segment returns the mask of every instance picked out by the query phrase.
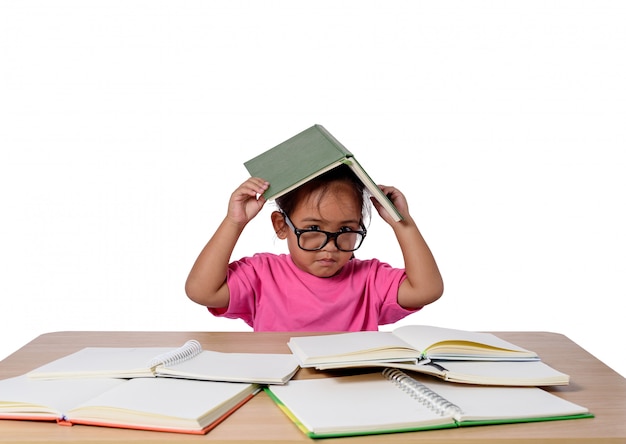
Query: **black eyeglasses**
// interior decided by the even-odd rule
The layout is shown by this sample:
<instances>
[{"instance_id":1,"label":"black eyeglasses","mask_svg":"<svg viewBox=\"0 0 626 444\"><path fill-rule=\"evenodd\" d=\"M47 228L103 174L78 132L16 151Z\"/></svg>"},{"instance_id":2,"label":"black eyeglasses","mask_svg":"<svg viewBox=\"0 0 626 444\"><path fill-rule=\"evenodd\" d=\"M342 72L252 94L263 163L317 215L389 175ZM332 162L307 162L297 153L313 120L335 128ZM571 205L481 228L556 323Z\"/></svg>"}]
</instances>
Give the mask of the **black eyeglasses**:
<instances>
[{"instance_id":1,"label":"black eyeglasses","mask_svg":"<svg viewBox=\"0 0 626 444\"><path fill-rule=\"evenodd\" d=\"M315 228L307 229L299 229L294 226L292 222L286 214L282 213L287 224L294 232L297 238L299 248L306 251L318 251L325 247L330 240L333 239L338 250L345 252L351 252L357 250L361 245L365 237L367 232L362 223L360 231L343 228L339 231L334 233L320 230Z\"/></svg>"}]
</instances>

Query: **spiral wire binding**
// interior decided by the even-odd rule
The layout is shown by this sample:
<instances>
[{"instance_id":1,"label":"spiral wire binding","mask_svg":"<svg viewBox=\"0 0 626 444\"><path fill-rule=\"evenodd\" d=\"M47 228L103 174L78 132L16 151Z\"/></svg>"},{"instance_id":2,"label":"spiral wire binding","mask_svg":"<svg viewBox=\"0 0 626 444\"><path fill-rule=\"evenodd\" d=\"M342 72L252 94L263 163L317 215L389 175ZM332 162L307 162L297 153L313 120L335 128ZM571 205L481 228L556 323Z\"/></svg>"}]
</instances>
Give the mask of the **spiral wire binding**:
<instances>
[{"instance_id":1,"label":"spiral wire binding","mask_svg":"<svg viewBox=\"0 0 626 444\"><path fill-rule=\"evenodd\" d=\"M202 352L202 345L196 340L190 340L180 347L165 353L163 353L153 358L148 364L151 369L159 365L171 366L185 361L192 358Z\"/></svg>"},{"instance_id":2,"label":"spiral wire binding","mask_svg":"<svg viewBox=\"0 0 626 444\"><path fill-rule=\"evenodd\" d=\"M460 421L463 413L461 408L449 401L419 382L398 369L387 368L383 370L382 374L401 389L426 407L442 416L452 416L455 420Z\"/></svg>"}]
</instances>

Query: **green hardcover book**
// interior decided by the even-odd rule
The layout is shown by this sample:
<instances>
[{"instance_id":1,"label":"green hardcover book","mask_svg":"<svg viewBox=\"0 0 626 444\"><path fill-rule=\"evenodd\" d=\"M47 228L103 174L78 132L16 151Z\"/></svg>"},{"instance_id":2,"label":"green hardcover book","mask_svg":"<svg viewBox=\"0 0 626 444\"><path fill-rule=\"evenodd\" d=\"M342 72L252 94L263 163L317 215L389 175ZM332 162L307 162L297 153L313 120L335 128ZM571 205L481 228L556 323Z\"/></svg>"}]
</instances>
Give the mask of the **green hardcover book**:
<instances>
[{"instance_id":1,"label":"green hardcover book","mask_svg":"<svg viewBox=\"0 0 626 444\"><path fill-rule=\"evenodd\" d=\"M269 182L270 186L264 195L266 199L272 200L294 189L312 179L342 164L348 165L363 183L370 194L393 216L394 220L399 221L404 219L397 209L366 172L350 151L346 148L322 126L316 124L276 146L244 163L247 170L254 177L259 177Z\"/></svg>"}]
</instances>

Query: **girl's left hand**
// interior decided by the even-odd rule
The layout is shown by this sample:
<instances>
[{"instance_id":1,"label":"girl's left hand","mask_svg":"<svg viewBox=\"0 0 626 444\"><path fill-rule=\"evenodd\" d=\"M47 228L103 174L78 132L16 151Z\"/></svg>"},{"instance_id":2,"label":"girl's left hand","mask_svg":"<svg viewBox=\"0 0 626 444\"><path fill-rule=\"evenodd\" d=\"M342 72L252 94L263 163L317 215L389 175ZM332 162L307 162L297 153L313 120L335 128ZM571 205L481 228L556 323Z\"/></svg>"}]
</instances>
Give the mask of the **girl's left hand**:
<instances>
[{"instance_id":1,"label":"girl's left hand","mask_svg":"<svg viewBox=\"0 0 626 444\"><path fill-rule=\"evenodd\" d=\"M378 185L383 192L388 197L398 210L402 216L407 217L409 216L407 200L402 192L393 186ZM374 207L383 220L390 224L395 222L391 216L374 197L371 198Z\"/></svg>"}]
</instances>

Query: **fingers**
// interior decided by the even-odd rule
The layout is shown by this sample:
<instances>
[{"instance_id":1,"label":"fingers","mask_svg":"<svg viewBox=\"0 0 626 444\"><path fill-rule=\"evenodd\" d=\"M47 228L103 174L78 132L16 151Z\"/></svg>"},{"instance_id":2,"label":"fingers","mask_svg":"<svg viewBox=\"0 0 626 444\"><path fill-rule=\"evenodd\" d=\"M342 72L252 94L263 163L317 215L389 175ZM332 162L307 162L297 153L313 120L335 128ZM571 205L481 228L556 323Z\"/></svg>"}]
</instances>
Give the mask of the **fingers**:
<instances>
[{"instance_id":1,"label":"fingers","mask_svg":"<svg viewBox=\"0 0 626 444\"><path fill-rule=\"evenodd\" d=\"M240 188L247 190L248 194L253 195L259 194L263 194L269 187L269 182L259 178L251 177L242 184Z\"/></svg>"},{"instance_id":2,"label":"fingers","mask_svg":"<svg viewBox=\"0 0 626 444\"><path fill-rule=\"evenodd\" d=\"M382 185L378 185L382 192L385 194L398 210L398 211L406 217L408 214L408 205L405 197L403 193L398 189L392 186ZM373 203L375 208L383 219L387 220L388 216L386 212L380 204L374 198Z\"/></svg>"},{"instance_id":3,"label":"fingers","mask_svg":"<svg viewBox=\"0 0 626 444\"><path fill-rule=\"evenodd\" d=\"M263 207L266 202L266 200L263 194L269 187L269 183L263 179L252 177L241 184L232 194L229 203L227 217L232 221L238 224L245 224L257 215Z\"/></svg>"},{"instance_id":4,"label":"fingers","mask_svg":"<svg viewBox=\"0 0 626 444\"><path fill-rule=\"evenodd\" d=\"M377 185L392 202L395 198L400 197L404 195L396 188L392 186L381 185Z\"/></svg>"},{"instance_id":5,"label":"fingers","mask_svg":"<svg viewBox=\"0 0 626 444\"><path fill-rule=\"evenodd\" d=\"M269 182L266 181L260 178L252 177L245 182L247 182L252 184L253 187L256 194L263 194L269 187Z\"/></svg>"},{"instance_id":6,"label":"fingers","mask_svg":"<svg viewBox=\"0 0 626 444\"><path fill-rule=\"evenodd\" d=\"M246 199L250 197L261 198L263 194L269 187L269 182L259 178L251 177L243 183L237 188L233 194L233 198L237 200Z\"/></svg>"}]
</instances>

